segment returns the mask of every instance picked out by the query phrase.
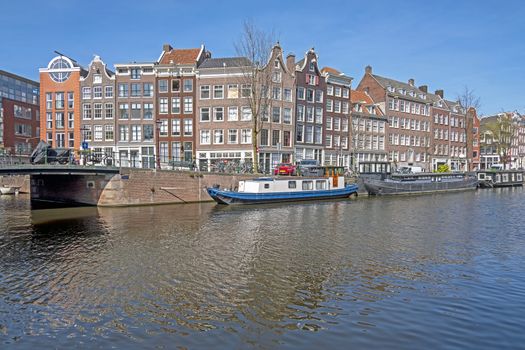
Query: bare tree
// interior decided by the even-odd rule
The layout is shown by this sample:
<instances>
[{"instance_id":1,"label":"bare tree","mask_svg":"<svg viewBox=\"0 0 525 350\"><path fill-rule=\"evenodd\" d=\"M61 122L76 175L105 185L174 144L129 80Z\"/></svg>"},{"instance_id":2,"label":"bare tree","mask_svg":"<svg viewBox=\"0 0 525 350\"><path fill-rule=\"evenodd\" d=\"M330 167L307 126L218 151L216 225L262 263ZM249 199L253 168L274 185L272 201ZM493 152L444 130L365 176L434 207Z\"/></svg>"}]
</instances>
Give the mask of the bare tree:
<instances>
[{"instance_id":1,"label":"bare tree","mask_svg":"<svg viewBox=\"0 0 525 350\"><path fill-rule=\"evenodd\" d=\"M243 31L239 40L235 45L237 55L248 59L253 65L246 67L242 67L242 77L240 78L241 88L241 96L247 99L252 116L252 135L253 157L254 173L259 173L259 163L257 150L258 140L258 136L264 121L269 115L270 96L271 77L271 69L264 69L271 53L273 42L273 34L265 32L249 22L245 22L243 26Z\"/></svg>"},{"instance_id":2,"label":"bare tree","mask_svg":"<svg viewBox=\"0 0 525 350\"><path fill-rule=\"evenodd\" d=\"M479 97L475 95L475 92L467 86L465 86L463 91L457 96L457 100L464 109L466 111L470 108L475 108L478 112L481 106L481 102Z\"/></svg>"}]
</instances>

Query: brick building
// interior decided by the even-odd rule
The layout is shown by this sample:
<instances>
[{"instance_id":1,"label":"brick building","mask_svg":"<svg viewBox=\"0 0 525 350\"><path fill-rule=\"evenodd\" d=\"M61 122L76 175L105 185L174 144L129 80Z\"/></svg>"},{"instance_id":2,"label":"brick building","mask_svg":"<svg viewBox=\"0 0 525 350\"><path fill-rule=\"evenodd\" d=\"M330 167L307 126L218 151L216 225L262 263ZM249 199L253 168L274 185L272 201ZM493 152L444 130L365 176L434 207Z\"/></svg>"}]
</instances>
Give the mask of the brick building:
<instances>
[{"instance_id":1,"label":"brick building","mask_svg":"<svg viewBox=\"0 0 525 350\"><path fill-rule=\"evenodd\" d=\"M271 76L271 86L268 91L271 95L267 112L262 116L262 125L258 137L259 161L262 165L262 169L268 171L274 168L280 162L292 162L294 159L294 133L295 129L294 116L295 99L294 98L295 84L294 69L292 61L294 60L293 55L288 56L289 62L284 60L282 47L278 43L272 47L269 60L263 68L264 72L263 76Z\"/></svg>"},{"instance_id":2,"label":"brick building","mask_svg":"<svg viewBox=\"0 0 525 350\"><path fill-rule=\"evenodd\" d=\"M165 167L170 161L182 161L191 162L195 157L196 132L195 128L196 120L196 103L197 91L196 68L204 61L208 54L204 47L187 49L175 49L166 43L155 67L157 92L156 97L156 119L159 127L157 132L160 161Z\"/></svg>"},{"instance_id":3,"label":"brick building","mask_svg":"<svg viewBox=\"0 0 525 350\"><path fill-rule=\"evenodd\" d=\"M87 71L74 60L62 55L53 58L49 63L47 67L39 69L40 75L40 101L42 102L40 106L40 138L52 146L59 148L67 148L79 150L81 145L81 133L80 126L81 122L80 111L80 78L87 76Z\"/></svg>"},{"instance_id":4,"label":"brick building","mask_svg":"<svg viewBox=\"0 0 525 350\"><path fill-rule=\"evenodd\" d=\"M82 143L96 155L109 155L115 157L117 151L115 145L115 75L98 56L95 56L89 65L87 71L87 75L80 77L81 101L82 110L81 127L81 137ZM68 115L67 122L72 123L73 119Z\"/></svg>"},{"instance_id":5,"label":"brick building","mask_svg":"<svg viewBox=\"0 0 525 350\"><path fill-rule=\"evenodd\" d=\"M318 57L313 48L306 52L305 57L296 63L295 75L296 87L296 110L295 119L296 129L295 146L296 160L299 161L303 159L315 159L322 163L324 162L323 156L323 152L325 144L324 133L324 124L325 104L324 97L326 90L326 82L318 66Z\"/></svg>"},{"instance_id":6,"label":"brick building","mask_svg":"<svg viewBox=\"0 0 525 350\"><path fill-rule=\"evenodd\" d=\"M467 152L471 158L469 170L471 171L480 170L480 120L477 115L476 109L471 107L467 112L467 120L471 120L472 127L470 132L471 136L470 142L467 137ZM469 127L467 127L467 136L469 135ZM468 151L469 144L471 148L469 153L469 149Z\"/></svg>"},{"instance_id":7,"label":"brick building","mask_svg":"<svg viewBox=\"0 0 525 350\"><path fill-rule=\"evenodd\" d=\"M5 71L0 70L0 152L4 153L22 155L29 155L38 142L40 137L39 83Z\"/></svg>"},{"instance_id":8,"label":"brick building","mask_svg":"<svg viewBox=\"0 0 525 350\"><path fill-rule=\"evenodd\" d=\"M357 168L359 162L368 161L387 161L388 157L387 146L387 137L393 138L392 134L387 136L388 124L388 120L379 106L373 100L369 94L364 91L351 90L351 123L350 125L352 161L351 167Z\"/></svg>"},{"instance_id":9,"label":"brick building","mask_svg":"<svg viewBox=\"0 0 525 350\"><path fill-rule=\"evenodd\" d=\"M351 110L351 84L353 78L349 77L337 70L329 67L324 67L322 70L323 76L326 82L326 88L325 95L326 103L324 121L325 126L324 131L324 153L323 157L325 165L336 165L349 167L351 162L350 140Z\"/></svg>"},{"instance_id":10,"label":"brick building","mask_svg":"<svg viewBox=\"0 0 525 350\"><path fill-rule=\"evenodd\" d=\"M122 166L149 168L155 167L155 140L154 136L155 126L154 116L155 110L155 100L154 93L155 83L154 62L148 62L140 63L134 62L123 64L116 64L115 79L115 128L116 150L117 154L116 161Z\"/></svg>"},{"instance_id":11,"label":"brick building","mask_svg":"<svg viewBox=\"0 0 525 350\"><path fill-rule=\"evenodd\" d=\"M252 130L253 124L252 116L248 98L251 92L251 86L245 85L244 72L252 68L251 62L247 58L241 57L215 58L208 57L198 66L197 95L197 106L198 114L196 131L198 135L197 140L197 162L200 170L216 169L229 163L238 164L253 160Z\"/></svg>"},{"instance_id":12,"label":"brick building","mask_svg":"<svg viewBox=\"0 0 525 350\"><path fill-rule=\"evenodd\" d=\"M431 139L430 135L431 121L431 105L433 101L426 91L415 86L414 80L410 79L405 83L373 74L372 67L367 66L363 77L356 90L367 92L372 98L385 112L389 120L388 135L392 134L387 145L389 152L389 160L399 167L408 165L419 166L426 170L430 170Z\"/></svg>"}]
</instances>

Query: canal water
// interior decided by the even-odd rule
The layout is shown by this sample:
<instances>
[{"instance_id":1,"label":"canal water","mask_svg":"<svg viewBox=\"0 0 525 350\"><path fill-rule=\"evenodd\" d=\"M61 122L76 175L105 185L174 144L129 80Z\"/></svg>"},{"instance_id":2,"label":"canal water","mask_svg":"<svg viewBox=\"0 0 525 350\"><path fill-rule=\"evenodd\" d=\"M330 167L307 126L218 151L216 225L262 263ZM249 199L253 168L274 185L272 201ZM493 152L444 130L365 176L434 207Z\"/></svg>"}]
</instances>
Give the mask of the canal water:
<instances>
[{"instance_id":1,"label":"canal water","mask_svg":"<svg viewBox=\"0 0 525 350\"><path fill-rule=\"evenodd\" d=\"M211 203L169 206L126 208L86 208L31 210L27 197L0 196L0 348L84 348L253 349L385 349L524 349L525 339L525 191L520 188L397 198L363 198L345 201L263 206L223 207Z\"/></svg>"}]
</instances>

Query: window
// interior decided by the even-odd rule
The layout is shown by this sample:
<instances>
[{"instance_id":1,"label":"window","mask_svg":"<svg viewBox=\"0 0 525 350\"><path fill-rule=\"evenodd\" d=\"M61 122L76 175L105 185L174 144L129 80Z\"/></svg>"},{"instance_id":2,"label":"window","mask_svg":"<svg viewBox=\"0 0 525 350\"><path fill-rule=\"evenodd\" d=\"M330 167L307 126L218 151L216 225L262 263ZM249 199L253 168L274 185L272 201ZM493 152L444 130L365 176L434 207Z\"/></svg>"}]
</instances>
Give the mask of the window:
<instances>
[{"instance_id":1,"label":"window","mask_svg":"<svg viewBox=\"0 0 525 350\"><path fill-rule=\"evenodd\" d=\"M323 101L323 91L319 90L316 90L315 93L315 102L320 103L324 102Z\"/></svg>"},{"instance_id":2,"label":"window","mask_svg":"<svg viewBox=\"0 0 525 350\"><path fill-rule=\"evenodd\" d=\"M105 125L105 140L108 141L113 141L114 139L114 129L113 125Z\"/></svg>"},{"instance_id":3,"label":"window","mask_svg":"<svg viewBox=\"0 0 525 350\"><path fill-rule=\"evenodd\" d=\"M289 89L285 88L284 91L284 97L283 97L285 101L290 102L292 101L292 94L291 89Z\"/></svg>"},{"instance_id":4,"label":"window","mask_svg":"<svg viewBox=\"0 0 525 350\"><path fill-rule=\"evenodd\" d=\"M311 72L315 71L315 66L314 62L310 62L309 65L309 71L313 71Z\"/></svg>"},{"instance_id":5,"label":"window","mask_svg":"<svg viewBox=\"0 0 525 350\"><path fill-rule=\"evenodd\" d=\"M186 92L192 92L193 90L193 80L191 79L184 79L183 84L183 91Z\"/></svg>"},{"instance_id":6,"label":"window","mask_svg":"<svg viewBox=\"0 0 525 350\"><path fill-rule=\"evenodd\" d=\"M305 190L313 190L313 181L309 180L303 180L302 183L302 189Z\"/></svg>"},{"instance_id":7,"label":"window","mask_svg":"<svg viewBox=\"0 0 525 350\"><path fill-rule=\"evenodd\" d=\"M73 129L74 127L74 112L68 112L68 127L69 129Z\"/></svg>"},{"instance_id":8,"label":"window","mask_svg":"<svg viewBox=\"0 0 525 350\"><path fill-rule=\"evenodd\" d=\"M94 125L94 141L102 141L103 139L103 126L101 125Z\"/></svg>"},{"instance_id":9,"label":"window","mask_svg":"<svg viewBox=\"0 0 525 350\"><path fill-rule=\"evenodd\" d=\"M152 120L153 118L153 103L144 103L143 106L144 110L144 114L143 118L148 120Z\"/></svg>"},{"instance_id":10,"label":"window","mask_svg":"<svg viewBox=\"0 0 525 350\"><path fill-rule=\"evenodd\" d=\"M141 96L141 84L139 83L132 83L131 86L131 96L133 97L137 97Z\"/></svg>"},{"instance_id":11,"label":"window","mask_svg":"<svg viewBox=\"0 0 525 350\"><path fill-rule=\"evenodd\" d=\"M272 107L272 122L275 123L280 123L281 113L281 108L279 107Z\"/></svg>"},{"instance_id":12,"label":"window","mask_svg":"<svg viewBox=\"0 0 525 350\"><path fill-rule=\"evenodd\" d=\"M161 162L167 162L168 160L168 146L169 146L168 142L159 142L159 157Z\"/></svg>"},{"instance_id":13,"label":"window","mask_svg":"<svg viewBox=\"0 0 525 350\"><path fill-rule=\"evenodd\" d=\"M144 83L143 86L143 96L146 97L152 97L153 95L153 84L151 83Z\"/></svg>"},{"instance_id":14,"label":"window","mask_svg":"<svg viewBox=\"0 0 525 350\"><path fill-rule=\"evenodd\" d=\"M292 123L291 118L291 108L284 108L283 111L283 123L286 124L290 124Z\"/></svg>"},{"instance_id":15,"label":"window","mask_svg":"<svg viewBox=\"0 0 525 350\"><path fill-rule=\"evenodd\" d=\"M63 133L56 133L56 147L64 147L65 145L65 134Z\"/></svg>"},{"instance_id":16,"label":"window","mask_svg":"<svg viewBox=\"0 0 525 350\"><path fill-rule=\"evenodd\" d=\"M327 99L326 106L327 112L332 112L333 110L333 100L329 99ZM358 106L357 104L356 106Z\"/></svg>"},{"instance_id":17,"label":"window","mask_svg":"<svg viewBox=\"0 0 525 350\"><path fill-rule=\"evenodd\" d=\"M163 92L168 92L168 81L164 79L158 81L158 92L165 93Z\"/></svg>"},{"instance_id":18,"label":"window","mask_svg":"<svg viewBox=\"0 0 525 350\"><path fill-rule=\"evenodd\" d=\"M313 143L313 126L309 125L307 125L305 129L305 142L309 143Z\"/></svg>"},{"instance_id":19,"label":"window","mask_svg":"<svg viewBox=\"0 0 525 350\"><path fill-rule=\"evenodd\" d=\"M341 97L341 93L342 93L341 87L335 87L335 96L340 97Z\"/></svg>"},{"instance_id":20,"label":"window","mask_svg":"<svg viewBox=\"0 0 525 350\"><path fill-rule=\"evenodd\" d=\"M304 125L302 124L297 124L296 129L296 141L298 142L302 142L304 141L303 137L304 129Z\"/></svg>"},{"instance_id":21,"label":"window","mask_svg":"<svg viewBox=\"0 0 525 350\"><path fill-rule=\"evenodd\" d=\"M113 86L105 86L105 97L108 98L112 98L113 96Z\"/></svg>"},{"instance_id":22,"label":"window","mask_svg":"<svg viewBox=\"0 0 525 350\"><path fill-rule=\"evenodd\" d=\"M74 148L74 132L69 132L68 135L68 147L70 148Z\"/></svg>"},{"instance_id":23,"label":"window","mask_svg":"<svg viewBox=\"0 0 525 350\"><path fill-rule=\"evenodd\" d=\"M47 112L46 115L46 127L47 129L51 129L53 124L53 117L51 112Z\"/></svg>"},{"instance_id":24,"label":"window","mask_svg":"<svg viewBox=\"0 0 525 350\"><path fill-rule=\"evenodd\" d=\"M102 119L102 108L103 104L101 103L95 103L94 106L94 119Z\"/></svg>"},{"instance_id":25,"label":"window","mask_svg":"<svg viewBox=\"0 0 525 350\"><path fill-rule=\"evenodd\" d=\"M83 87L82 90L82 99L91 99L91 87Z\"/></svg>"},{"instance_id":26,"label":"window","mask_svg":"<svg viewBox=\"0 0 525 350\"><path fill-rule=\"evenodd\" d=\"M260 132L260 145L263 146L269 146L269 133L268 129L261 129Z\"/></svg>"},{"instance_id":27,"label":"window","mask_svg":"<svg viewBox=\"0 0 525 350\"><path fill-rule=\"evenodd\" d=\"M173 97L172 100L172 114L180 114L181 110L180 102L180 98L178 97Z\"/></svg>"},{"instance_id":28,"label":"window","mask_svg":"<svg viewBox=\"0 0 525 350\"><path fill-rule=\"evenodd\" d=\"M230 98L237 98L239 97L239 93L238 84L229 84L228 87L228 93L227 97Z\"/></svg>"},{"instance_id":29,"label":"window","mask_svg":"<svg viewBox=\"0 0 525 350\"><path fill-rule=\"evenodd\" d=\"M122 103L120 104L119 105L119 119L128 119L129 117L129 105L127 104Z\"/></svg>"},{"instance_id":30,"label":"window","mask_svg":"<svg viewBox=\"0 0 525 350\"><path fill-rule=\"evenodd\" d=\"M129 95L129 88L128 84L119 83L118 86L118 96L121 97L128 97Z\"/></svg>"},{"instance_id":31,"label":"window","mask_svg":"<svg viewBox=\"0 0 525 350\"><path fill-rule=\"evenodd\" d=\"M315 123L322 124L323 120L323 108L321 107L316 107L315 110Z\"/></svg>"},{"instance_id":32,"label":"window","mask_svg":"<svg viewBox=\"0 0 525 350\"><path fill-rule=\"evenodd\" d=\"M272 92L272 99L276 100L280 100L281 98L281 88L279 87L273 87Z\"/></svg>"},{"instance_id":33,"label":"window","mask_svg":"<svg viewBox=\"0 0 525 350\"><path fill-rule=\"evenodd\" d=\"M242 84L241 87L241 97L250 97L251 95L251 91L252 87L251 84ZM250 137L251 139L251 135L250 133Z\"/></svg>"},{"instance_id":34,"label":"window","mask_svg":"<svg viewBox=\"0 0 525 350\"><path fill-rule=\"evenodd\" d=\"M141 125L131 125L131 141L141 141L142 139L142 129Z\"/></svg>"},{"instance_id":35,"label":"window","mask_svg":"<svg viewBox=\"0 0 525 350\"><path fill-rule=\"evenodd\" d=\"M193 98L191 97L184 97L184 112L185 114L192 113L193 111Z\"/></svg>"},{"instance_id":36,"label":"window","mask_svg":"<svg viewBox=\"0 0 525 350\"><path fill-rule=\"evenodd\" d=\"M224 142L224 134L223 130L214 130L214 139L213 143L216 144L223 144Z\"/></svg>"},{"instance_id":37,"label":"window","mask_svg":"<svg viewBox=\"0 0 525 350\"><path fill-rule=\"evenodd\" d=\"M73 109L74 107L74 94L73 92L69 92L67 93L68 99L68 109Z\"/></svg>"},{"instance_id":38,"label":"window","mask_svg":"<svg viewBox=\"0 0 525 350\"><path fill-rule=\"evenodd\" d=\"M298 87L297 90L297 99L302 100L306 99L305 98L305 88L301 87Z\"/></svg>"},{"instance_id":39,"label":"window","mask_svg":"<svg viewBox=\"0 0 525 350\"><path fill-rule=\"evenodd\" d=\"M213 98L216 99L222 99L224 96L224 86L222 85L215 85L213 88Z\"/></svg>"},{"instance_id":40,"label":"window","mask_svg":"<svg viewBox=\"0 0 525 350\"><path fill-rule=\"evenodd\" d=\"M281 72L276 71L278 72L273 72L272 75L272 82L276 83L280 83L281 81Z\"/></svg>"},{"instance_id":41,"label":"window","mask_svg":"<svg viewBox=\"0 0 525 350\"><path fill-rule=\"evenodd\" d=\"M51 110L52 108L52 93L46 93L46 108L47 110Z\"/></svg>"},{"instance_id":42,"label":"window","mask_svg":"<svg viewBox=\"0 0 525 350\"><path fill-rule=\"evenodd\" d=\"M173 79L171 82L171 91L174 92L179 92L180 90L180 80L176 79Z\"/></svg>"},{"instance_id":43,"label":"window","mask_svg":"<svg viewBox=\"0 0 525 350\"><path fill-rule=\"evenodd\" d=\"M237 144L238 142L238 141L237 137L238 133L237 129L229 129L228 132L228 143L231 144Z\"/></svg>"},{"instance_id":44,"label":"window","mask_svg":"<svg viewBox=\"0 0 525 350\"><path fill-rule=\"evenodd\" d=\"M297 121L304 121L305 106L303 105L298 105L297 108Z\"/></svg>"},{"instance_id":45,"label":"window","mask_svg":"<svg viewBox=\"0 0 525 350\"><path fill-rule=\"evenodd\" d=\"M348 114L349 112L349 106L348 102L342 102L342 113L344 114Z\"/></svg>"},{"instance_id":46,"label":"window","mask_svg":"<svg viewBox=\"0 0 525 350\"><path fill-rule=\"evenodd\" d=\"M191 119L184 119L184 136L192 136L193 134L193 120Z\"/></svg>"},{"instance_id":47,"label":"window","mask_svg":"<svg viewBox=\"0 0 525 350\"><path fill-rule=\"evenodd\" d=\"M171 132L172 136L180 136L181 134L181 120L179 119L172 119Z\"/></svg>"},{"instance_id":48,"label":"window","mask_svg":"<svg viewBox=\"0 0 525 350\"><path fill-rule=\"evenodd\" d=\"M83 128L83 139L86 141L91 141L92 139L92 132L91 125L84 125Z\"/></svg>"},{"instance_id":49,"label":"window","mask_svg":"<svg viewBox=\"0 0 525 350\"><path fill-rule=\"evenodd\" d=\"M222 107L214 107L213 110L213 120L216 121L223 121L224 119L224 108Z\"/></svg>"},{"instance_id":50,"label":"window","mask_svg":"<svg viewBox=\"0 0 525 350\"><path fill-rule=\"evenodd\" d=\"M58 112L56 113L55 114L55 127L58 128L64 128L64 113L62 112Z\"/></svg>"},{"instance_id":51,"label":"window","mask_svg":"<svg viewBox=\"0 0 525 350\"><path fill-rule=\"evenodd\" d=\"M333 126L332 121L332 117L327 116L326 119L326 129L328 130L332 130Z\"/></svg>"},{"instance_id":52,"label":"window","mask_svg":"<svg viewBox=\"0 0 525 350\"><path fill-rule=\"evenodd\" d=\"M307 89L306 92L306 98L308 102L314 102L314 90L312 89Z\"/></svg>"},{"instance_id":53,"label":"window","mask_svg":"<svg viewBox=\"0 0 525 350\"><path fill-rule=\"evenodd\" d=\"M238 107L228 107L228 121L237 121L238 119Z\"/></svg>"},{"instance_id":54,"label":"window","mask_svg":"<svg viewBox=\"0 0 525 350\"><path fill-rule=\"evenodd\" d=\"M210 120L210 108L208 107L204 107L200 108L200 121L203 122L209 122Z\"/></svg>"},{"instance_id":55,"label":"window","mask_svg":"<svg viewBox=\"0 0 525 350\"><path fill-rule=\"evenodd\" d=\"M316 180L316 190L323 190L327 188L327 184L326 180Z\"/></svg>"},{"instance_id":56,"label":"window","mask_svg":"<svg viewBox=\"0 0 525 350\"><path fill-rule=\"evenodd\" d=\"M142 107L140 103L132 103L131 106L131 119L140 119L141 117L141 107Z\"/></svg>"},{"instance_id":57,"label":"window","mask_svg":"<svg viewBox=\"0 0 525 350\"><path fill-rule=\"evenodd\" d=\"M131 68L131 79L140 79L141 75L141 70L138 68Z\"/></svg>"},{"instance_id":58,"label":"window","mask_svg":"<svg viewBox=\"0 0 525 350\"><path fill-rule=\"evenodd\" d=\"M280 142L280 130L272 130L272 146L278 146L278 145Z\"/></svg>"},{"instance_id":59,"label":"window","mask_svg":"<svg viewBox=\"0 0 525 350\"><path fill-rule=\"evenodd\" d=\"M94 86L93 89L93 98L97 99L101 99L102 97L102 86Z\"/></svg>"},{"instance_id":60,"label":"window","mask_svg":"<svg viewBox=\"0 0 525 350\"><path fill-rule=\"evenodd\" d=\"M83 119L86 120L91 119L92 115L91 104L86 103L84 104L83 105Z\"/></svg>"},{"instance_id":61,"label":"window","mask_svg":"<svg viewBox=\"0 0 525 350\"><path fill-rule=\"evenodd\" d=\"M328 135L330 134L326 135L325 140L325 144L327 148L332 148L332 135Z\"/></svg>"},{"instance_id":62,"label":"window","mask_svg":"<svg viewBox=\"0 0 525 350\"><path fill-rule=\"evenodd\" d=\"M336 100L334 106L334 112L336 113L340 113L341 111L341 101Z\"/></svg>"},{"instance_id":63,"label":"window","mask_svg":"<svg viewBox=\"0 0 525 350\"><path fill-rule=\"evenodd\" d=\"M210 134L210 130L200 130L200 144L211 144Z\"/></svg>"},{"instance_id":64,"label":"window","mask_svg":"<svg viewBox=\"0 0 525 350\"><path fill-rule=\"evenodd\" d=\"M340 128L341 123L341 119L337 117L336 116L333 120L333 125L334 131L340 131L341 127Z\"/></svg>"},{"instance_id":65,"label":"window","mask_svg":"<svg viewBox=\"0 0 525 350\"><path fill-rule=\"evenodd\" d=\"M252 119L252 115L251 108L249 107L242 107L241 121L249 121Z\"/></svg>"},{"instance_id":66,"label":"window","mask_svg":"<svg viewBox=\"0 0 525 350\"><path fill-rule=\"evenodd\" d=\"M129 130L128 125L119 125L119 141L129 141Z\"/></svg>"},{"instance_id":67,"label":"window","mask_svg":"<svg viewBox=\"0 0 525 350\"><path fill-rule=\"evenodd\" d=\"M316 124L314 131L315 131L314 138L314 142L317 144L322 144L322 126L317 126Z\"/></svg>"},{"instance_id":68,"label":"window","mask_svg":"<svg viewBox=\"0 0 525 350\"><path fill-rule=\"evenodd\" d=\"M64 107L64 93L62 92L57 92L55 98L55 108L58 109L63 109Z\"/></svg>"},{"instance_id":69,"label":"window","mask_svg":"<svg viewBox=\"0 0 525 350\"><path fill-rule=\"evenodd\" d=\"M252 142L252 130L250 129L241 129L241 144L251 144Z\"/></svg>"},{"instance_id":70,"label":"window","mask_svg":"<svg viewBox=\"0 0 525 350\"><path fill-rule=\"evenodd\" d=\"M307 110L306 108L307 114L307 122L312 123L314 122L314 108L311 106L307 106Z\"/></svg>"},{"instance_id":71,"label":"window","mask_svg":"<svg viewBox=\"0 0 525 350\"><path fill-rule=\"evenodd\" d=\"M208 85L204 85L200 87L200 99L209 99L210 97L210 86Z\"/></svg>"},{"instance_id":72,"label":"window","mask_svg":"<svg viewBox=\"0 0 525 350\"><path fill-rule=\"evenodd\" d=\"M286 147L291 147L291 132L289 131L283 131L283 146Z\"/></svg>"},{"instance_id":73,"label":"window","mask_svg":"<svg viewBox=\"0 0 525 350\"><path fill-rule=\"evenodd\" d=\"M159 113L162 114L167 114L168 112L168 98L160 98L159 101Z\"/></svg>"},{"instance_id":74,"label":"window","mask_svg":"<svg viewBox=\"0 0 525 350\"><path fill-rule=\"evenodd\" d=\"M343 88L343 95L342 93L343 98L349 98L349 89L347 88Z\"/></svg>"},{"instance_id":75,"label":"window","mask_svg":"<svg viewBox=\"0 0 525 350\"><path fill-rule=\"evenodd\" d=\"M166 119L161 119L159 125L160 123L159 130L159 136L168 136L168 120Z\"/></svg>"}]
</instances>

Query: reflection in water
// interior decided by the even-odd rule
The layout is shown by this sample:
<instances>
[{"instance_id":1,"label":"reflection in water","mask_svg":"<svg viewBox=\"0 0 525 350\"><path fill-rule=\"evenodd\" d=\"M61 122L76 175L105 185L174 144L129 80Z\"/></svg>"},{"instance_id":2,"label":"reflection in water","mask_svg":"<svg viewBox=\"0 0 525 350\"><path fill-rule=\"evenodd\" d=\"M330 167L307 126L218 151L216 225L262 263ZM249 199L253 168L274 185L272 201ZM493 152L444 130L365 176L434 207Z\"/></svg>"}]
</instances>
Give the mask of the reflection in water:
<instances>
[{"instance_id":1,"label":"reflection in water","mask_svg":"<svg viewBox=\"0 0 525 350\"><path fill-rule=\"evenodd\" d=\"M31 211L24 198L0 202L0 288L0 316L0 340L7 344L69 347L87 342L102 347L182 346L192 348L246 348L387 347L413 348L432 347L491 348L502 346L516 346L525 340L521 332L525 283L521 270L524 262L524 238L521 232L524 193L521 189L402 198L376 198L348 201L261 206L221 207L210 203L168 206L121 208L80 208Z\"/></svg>"}]
</instances>

